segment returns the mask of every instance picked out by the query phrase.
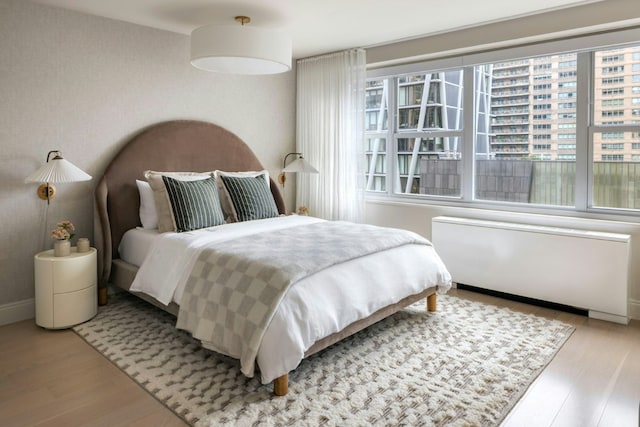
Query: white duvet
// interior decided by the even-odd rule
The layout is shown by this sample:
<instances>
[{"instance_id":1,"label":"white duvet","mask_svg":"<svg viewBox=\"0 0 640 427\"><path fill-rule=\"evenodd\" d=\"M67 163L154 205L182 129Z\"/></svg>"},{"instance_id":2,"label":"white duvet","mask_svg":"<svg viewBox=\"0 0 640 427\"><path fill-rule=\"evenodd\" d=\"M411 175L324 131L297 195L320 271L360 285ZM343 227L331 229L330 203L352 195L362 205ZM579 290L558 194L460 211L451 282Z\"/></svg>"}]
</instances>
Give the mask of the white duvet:
<instances>
[{"instance_id":1,"label":"white duvet","mask_svg":"<svg viewBox=\"0 0 640 427\"><path fill-rule=\"evenodd\" d=\"M295 369L303 358L305 351L317 341L332 334L388 305L393 304L410 295L416 294L429 287L438 286L439 292L445 292L450 288L451 276L432 247L421 245L408 245L366 256L328 268L304 279L292 286L279 307L265 333L257 358L262 380L265 384ZM235 223L184 233L162 233L154 239L130 289L145 293L166 305L173 301L179 304L190 272L203 247L212 243L221 244L231 239L256 233L320 221L316 218L293 215L240 223Z\"/></svg>"}]
</instances>

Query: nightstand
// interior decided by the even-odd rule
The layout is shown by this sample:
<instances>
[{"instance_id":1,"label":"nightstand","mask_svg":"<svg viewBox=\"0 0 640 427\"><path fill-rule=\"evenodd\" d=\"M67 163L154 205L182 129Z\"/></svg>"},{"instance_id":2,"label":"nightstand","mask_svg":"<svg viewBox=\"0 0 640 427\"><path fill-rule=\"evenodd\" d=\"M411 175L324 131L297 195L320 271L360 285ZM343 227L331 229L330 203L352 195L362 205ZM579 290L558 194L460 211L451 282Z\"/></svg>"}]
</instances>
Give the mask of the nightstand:
<instances>
[{"instance_id":1,"label":"nightstand","mask_svg":"<svg viewBox=\"0 0 640 427\"><path fill-rule=\"evenodd\" d=\"M52 250L43 251L35 255L34 259L35 269L35 290L36 324L43 327L52 329L67 328L91 319L97 312L97 250L93 248L86 252L78 253L74 246L70 255L63 257L55 257Z\"/></svg>"}]
</instances>

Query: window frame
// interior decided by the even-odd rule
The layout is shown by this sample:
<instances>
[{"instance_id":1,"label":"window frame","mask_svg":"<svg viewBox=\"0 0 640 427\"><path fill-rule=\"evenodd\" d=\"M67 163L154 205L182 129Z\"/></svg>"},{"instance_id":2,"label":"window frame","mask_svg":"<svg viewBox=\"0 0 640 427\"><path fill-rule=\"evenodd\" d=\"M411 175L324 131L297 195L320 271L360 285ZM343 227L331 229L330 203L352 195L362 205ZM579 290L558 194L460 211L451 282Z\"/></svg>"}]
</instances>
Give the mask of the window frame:
<instances>
[{"instance_id":1,"label":"window frame","mask_svg":"<svg viewBox=\"0 0 640 427\"><path fill-rule=\"evenodd\" d=\"M447 56L446 51L441 59L435 58L431 60L370 69L367 74L367 79L379 79L418 73L444 72L450 69L463 69L464 75L463 104L463 128L461 132L461 158L462 164L461 193L459 197L401 193L396 192L395 181L397 176L397 140L399 133L395 132L396 96L395 89L389 90L387 140L387 180L394 180L387 183L385 192L365 192L366 200L453 206L468 208L491 209L517 212L618 219L623 218L640 223L640 211L636 209L593 207L593 167L594 135L599 132L613 131L638 132L638 125L596 125L592 122L589 101L594 96L593 67L595 60L595 51L640 44L640 29L627 29L609 33L588 35L568 40L559 40L516 47L512 47L486 52L463 54L459 56ZM547 55L563 53L577 54L577 72L572 78L576 83L574 93L581 94L571 99L576 101L576 177L574 206L554 206L482 200L475 200L474 192L475 149L476 145L475 113L473 109L475 65L512 61ZM610 73L601 78L609 78ZM400 138L408 135L403 132ZM390 89L396 85L390 84Z\"/></svg>"}]
</instances>

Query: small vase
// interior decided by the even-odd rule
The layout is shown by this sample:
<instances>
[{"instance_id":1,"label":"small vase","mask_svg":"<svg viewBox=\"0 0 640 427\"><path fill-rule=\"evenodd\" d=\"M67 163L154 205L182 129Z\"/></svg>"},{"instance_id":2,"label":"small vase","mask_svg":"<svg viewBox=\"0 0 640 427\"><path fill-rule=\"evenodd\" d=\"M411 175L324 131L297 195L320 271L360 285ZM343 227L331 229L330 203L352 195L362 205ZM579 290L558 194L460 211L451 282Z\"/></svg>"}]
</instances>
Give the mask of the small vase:
<instances>
[{"instance_id":1,"label":"small vase","mask_svg":"<svg viewBox=\"0 0 640 427\"><path fill-rule=\"evenodd\" d=\"M70 255L71 251L71 244L70 240L56 240L54 243L54 256L58 257L62 257Z\"/></svg>"}]
</instances>

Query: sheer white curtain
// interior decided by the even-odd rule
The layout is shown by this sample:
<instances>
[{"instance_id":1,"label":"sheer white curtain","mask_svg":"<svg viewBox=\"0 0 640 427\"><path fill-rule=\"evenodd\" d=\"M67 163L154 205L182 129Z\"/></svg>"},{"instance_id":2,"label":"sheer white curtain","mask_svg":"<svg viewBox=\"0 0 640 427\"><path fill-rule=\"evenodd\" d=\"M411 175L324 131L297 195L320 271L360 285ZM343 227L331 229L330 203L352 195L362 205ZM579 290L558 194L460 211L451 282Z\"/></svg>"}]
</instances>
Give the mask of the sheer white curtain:
<instances>
[{"instance_id":1,"label":"sheer white curtain","mask_svg":"<svg viewBox=\"0 0 640 427\"><path fill-rule=\"evenodd\" d=\"M364 208L363 174L364 156L364 121L366 65L366 54L363 48L345 51L297 61L297 151L302 152L306 160L318 169L319 174L297 174L297 206L307 206L310 214L321 218L333 220L362 221Z\"/></svg>"}]
</instances>

